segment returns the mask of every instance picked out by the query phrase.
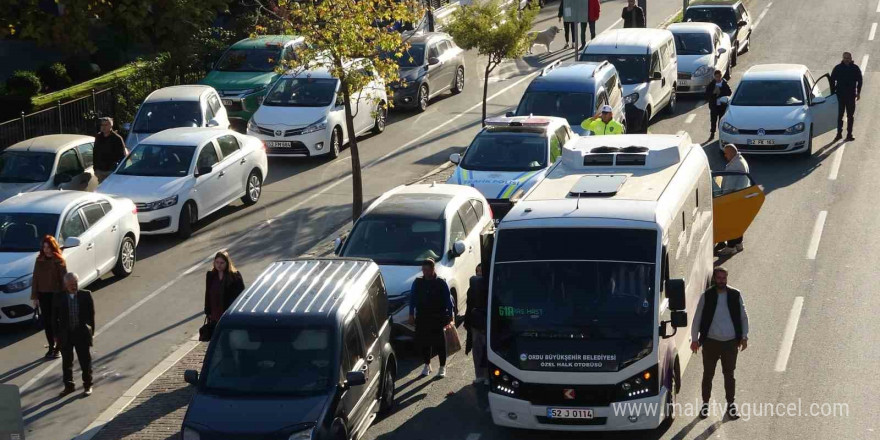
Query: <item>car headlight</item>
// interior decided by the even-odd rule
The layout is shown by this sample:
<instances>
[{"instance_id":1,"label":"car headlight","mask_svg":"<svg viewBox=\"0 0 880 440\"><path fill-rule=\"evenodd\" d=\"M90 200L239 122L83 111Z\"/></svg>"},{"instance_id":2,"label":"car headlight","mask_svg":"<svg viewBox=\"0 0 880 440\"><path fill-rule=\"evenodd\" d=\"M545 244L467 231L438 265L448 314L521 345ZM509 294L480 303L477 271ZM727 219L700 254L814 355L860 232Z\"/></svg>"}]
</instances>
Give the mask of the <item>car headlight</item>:
<instances>
[{"instance_id":1,"label":"car headlight","mask_svg":"<svg viewBox=\"0 0 880 440\"><path fill-rule=\"evenodd\" d=\"M302 130L302 134L307 134L319 131L325 130L327 127L327 119L325 118L321 120L310 125L306 127Z\"/></svg>"},{"instance_id":2,"label":"car headlight","mask_svg":"<svg viewBox=\"0 0 880 440\"><path fill-rule=\"evenodd\" d=\"M15 293L26 289L32 286L33 275L31 274L19 278L7 284L4 289L3 289L5 293Z\"/></svg>"},{"instance_id":3,"label":"car headlight","mask_svg":"<svg viewBox=\"0 0 880 440\"><path fill-rule=\"evenodd\" d=\"M697 77L701 77L709 74L713 72L712 68L709 66L704 66L706 65L698 67L692 76Z\"/></svg>"},{"instance_id":4,"label":"car headlight","mask_svg":"<svg viewBox=\"0 0 880 440\"><path fill-rule=\"evenodd\" d=\"M631 94L626 96L624 99L625 104L632 104L636 103L639 99L640 97L639 93L633 93Z\"/></svg>"},{"instance_id":5,"label":"car headlight","mask_svg":"<svg viewBox=\"0 0 880 440\"><path fill-rule=\"evenodd\" d=\"M805 129L805 123L801 122L787 128L785 131L786 134L797 134L803 132Z\"/></svg>"},{"instance_id":6,"label":"car headlight","mask_svg":"<svg viewBox=\"0 0 880 440\"><path fill-rule=\"evenodd\" d=\"M257 132L257 124L255 121L253 117L248 121L246 130L252 132Z\"/></svg>"},{"instance_id":7,"label":"car headlight","mask_svg":"<svg viewBox=\"0 0 880 440\"><path fill-rule=\"evenodd\" d=\"M190 428L184 426L182 436L182 440L200 440L200 436L198 432Z\"/></svg>"},{"instance_id":8,"label":"car headlight","mask_svg":"<svg viewBox=\"0 0 880 440\"><path fill-rule=\"evenodd\" d=\"M176 205L178 202L178 194L161 200L148 203L144 204L145 205L138 210L144 212L157 210L162 209Z\"/></svg>"},{"instance_id":9,"label":"car headlight","mask_svg":"<svg viewBox=\"0 0 880 440\"><path fill-rule=\"evenodd\" d=\"M724 122L721 128L723 132L731 134L738 134L739 132L737 128L726 122Z\"/></svg>"},{"instance_id":10,"label":"car headlight","mask_svg":"<svg viewBox=\"0 0 880 440\"><path fill-rule=\"evenodd\" d=\"M310 428L303 430L292 433L288 438L288 440L311 440L313 436L314 428Z\"/></svg>"}]
</instances>

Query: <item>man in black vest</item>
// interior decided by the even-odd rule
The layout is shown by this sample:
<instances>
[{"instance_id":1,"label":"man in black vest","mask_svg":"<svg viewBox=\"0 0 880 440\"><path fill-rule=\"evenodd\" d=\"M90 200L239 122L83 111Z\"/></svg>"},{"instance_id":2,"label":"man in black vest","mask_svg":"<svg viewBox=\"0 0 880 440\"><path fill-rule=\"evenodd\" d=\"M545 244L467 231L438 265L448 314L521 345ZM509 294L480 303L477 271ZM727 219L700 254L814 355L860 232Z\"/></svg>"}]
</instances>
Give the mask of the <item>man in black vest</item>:
<instances>
[{"instance_id":1,"label":"man in black vest","mask_svg":"<svg viewBox=\"0 0 880 440\"><path fill-rule=\"evenodd\" d=\"M411 288L409 322L415 324L416 343L422 349L424 365L421 376L428 376L431 372L430 361L435 353L438 357L440 366L437 375L440 379L446 376L446 359L447 355L444 328L448 324L454 324L453 317L454 309L450 291L446 281L436 275L435 268L435 260L428 258L422 264L421 268L423 276L415 279Z\"/></svg>"},{"instance_id":2,"label":"man in black vest","mask_svg":"<svg viewBox=\"0 0 880 440\"><path fill-rule=\"evenodd\" d=\"M64 277L64 283L66 291L61 300L53 301L55 312L53 313L55 334L62 357L62 367L64 388L60 395L65 396L75 391L72 371L74 351L76 353L82 373L82 377L85 397L92 394L92 363L90 350L92 345L95 326L95 316L93 300L90 291L78 289L79 278L73 273L67 273Z\"/></svg>"},{"instance_id":3,"label":"man in black vest","mask_svg":"<svg viewBox=\"0 0 880 440\"><path fill-rule=\"evenodd\" d=\"M738 350L745 350L747 346L749 327L748 317L740 291L727 285L727 270L718 266L713 273L714 285L702 294L697 307L691 329L691 349L695 354L702 346L704 371L702 381L702 394L703 404L700 414L701 418L708 418L712 384L717 363L721 361L727 405L727 412L731 418L736 419L739 415L734 402L735 396L735 383L734 372L736 365Z\"/></svg>"}]
</instances>

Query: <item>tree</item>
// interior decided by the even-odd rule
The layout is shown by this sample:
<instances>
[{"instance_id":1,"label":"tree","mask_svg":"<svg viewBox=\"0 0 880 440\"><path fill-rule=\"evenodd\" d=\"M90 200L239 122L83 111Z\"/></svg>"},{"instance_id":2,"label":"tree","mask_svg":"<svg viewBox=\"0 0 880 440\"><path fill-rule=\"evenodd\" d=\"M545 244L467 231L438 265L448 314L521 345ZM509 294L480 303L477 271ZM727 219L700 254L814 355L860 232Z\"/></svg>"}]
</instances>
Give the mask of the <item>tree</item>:
<instances>
[{"instance_id":1,"label":"tree","mask_svg":"<svg viewBox=\"0 0 880 440\"><path fill-rule=\"evenodd\" d=\"M478 1L470 5L461 7L452 14L451 22L446 26L445 31L452 36L457 45L466 50L476 49L480 55L488 56L485 69L482 108L482 120L485 125L488 87L488 79L491 73L503 60L518 58L526 53L532 39L529 35L532 23L538 12L537 8L528 7L522 10L518 10L518 2L512 2L505 11L496 0Z\"/></svg>"},{"instance_id":2,"label":"tree","mask_svg":"<svg viewBox=\"0 0 880 440\"><path fill-rule=\"evenodd\" d=\"M421 7L416 0L336 0L332 1L312 0L297 1L275 0L276 4L262 4L267 16L273 17L285 34L306 36L306 44L299 46L294 60L287 60L284 67L299 72L316 69L326 70L340 82L337 97L343 102L351 157L353 194L352 213L354 222L363 211L363 194L359 153L353 122L354 113L372 107L373 102L368 103L359 96L353 110L351 98L369 84L374 72L387 86L398 79L398 61L406 47L405 37L391 28L395 22L416 23L422 14ZM389 103L380 103L379 111L383 119Z\"/></svg>"}]
</instances>

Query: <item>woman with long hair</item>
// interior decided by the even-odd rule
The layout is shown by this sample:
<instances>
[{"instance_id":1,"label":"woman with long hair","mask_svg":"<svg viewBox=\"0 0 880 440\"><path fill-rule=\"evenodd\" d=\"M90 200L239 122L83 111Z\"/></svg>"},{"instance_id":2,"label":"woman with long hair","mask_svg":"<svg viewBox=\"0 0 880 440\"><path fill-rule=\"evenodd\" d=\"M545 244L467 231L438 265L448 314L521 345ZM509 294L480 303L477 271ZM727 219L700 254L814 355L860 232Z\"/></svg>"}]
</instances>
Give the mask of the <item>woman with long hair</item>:
<instances>
[{"instance_id":1,"label":"woman with long hair","mask_svg":"<svg viewBox=\"0 0 880 440\"><path fill-rule=\"evenodd\" d=\"M46 234L41 241L40 250L35 262L31 290L31 298L35 308L39 306L45 333L49 347L44 357L53 359L60 357L59 347L57 346L53 329L53 316L55 299L64 293L64 277L67 272L67 268L60 247L54 237Z\"/></svg>"},{"instance_id":2,"label":"woman with long hair","mask_svg":"<svg viewBox=\"0 0 880 440\"><path fill-rule=\"evenodd\" d=\"M216 323L238 296L244 289L244 284L242 276L235 267L229 255L226 251L220 251L215 256L212 270L208 271L206 275L205 306L205 313L209 322Z\"/></svg>"}]
</instances>

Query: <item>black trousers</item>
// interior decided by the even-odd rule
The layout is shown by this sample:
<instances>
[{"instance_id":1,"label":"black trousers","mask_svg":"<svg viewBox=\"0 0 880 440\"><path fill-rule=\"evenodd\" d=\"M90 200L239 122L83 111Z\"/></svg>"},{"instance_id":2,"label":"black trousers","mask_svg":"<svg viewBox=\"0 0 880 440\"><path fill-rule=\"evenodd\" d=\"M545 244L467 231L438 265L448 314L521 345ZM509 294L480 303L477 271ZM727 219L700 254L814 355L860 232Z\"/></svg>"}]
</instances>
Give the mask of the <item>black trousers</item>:
<instances>
[{"instance_id":1,"label":"black trousers","mask_svg":"<svg viewBox=\"0 0 880 440\"><path fill-rule=\"evenodd\" d=\"M52 349L56 348L54 331L53 327L54 307L53 300L56 294L49 292L40 292L38 295L39 304L42 323L49 348Z\"/></svg>"},{"instance_id":2,"label":"black trousers","mask_svg":"<svg viewBox=\"0 0 880 440\"><path fill-rule=\"evenodd\" d=\"M707 338L702 347L703 353L702 357L704 370L702 380L702 397L704 403L708 403L711 396L712 384L717 364L719 360L721 361L726 399L727 403L733 403L735 399L735 379L734 374L738 352L738 341L735 339L728 341L718 341Z\"/></svg>"},{"instance_id":3,"label":"black trousers","mask_svg":"<svg viewBox=\"0 0 880 440\"><path fill-rule=\"evenodd\" d=\"M710 133L716 133L721 118L726 111L726 105L709 105L710 113Z\"/></svg>"},{"instance_id":4,"label":"black trousers","mask_svg":"<svg viewBox=\"0 0 880 440\"><path fill-rule=\"evenodd\" d=\"M843 129L843 119L844 113L846 113L847 121L847 133L851 136L853 131L854 115L856 107L856 101L854 96L850 97L842 96L838 96L838 121L837 130L838 134L841 134Z\"/></svg>"},{"instance_id":5,"label":"black trousers","mask_svg":"<svg viewBox=\"0 0 880 440\"><path fill-rule=\"evenodd\" d=\"M65 343L61 344L60 349L62 357L62 362L63 382L67 388L74 386L72 367L73 367L73 357L75 351L82 373L83 386L87 387L91 386L93 382L92 371L92 362L90 350L90 345L87 337L72 333Z\"/></svg>"},{"instance_id":6,"label":"black trousers","mask_svg":"<svg viewBox=\"0 0 880 440\"><path fill-rule=\"evenodd\" d=\"M445 366L447 355L444 331L444 327L448 320L444 323L432 319L421 322L417 320L416 325L416 336L417 342L422 352L424 364L429 364L434 355L438 356L440 366Z\"/></svg>"},{"instance_id":7,"label":"black trousers","mask_svg":"<svg viewBox=\"0 0 880 440\"><path fill-rule=\"evenodd\" d=\"M591 21L587 23L580 23L580 44L582 45L586 43L586 31L588 24L590 31L591 39L594 39L596 35L595 27L596 21ZM564 34L566 43L570 42L574 43L575 31L575 22L563 22Z\"/></svg>"}]
</instances>

